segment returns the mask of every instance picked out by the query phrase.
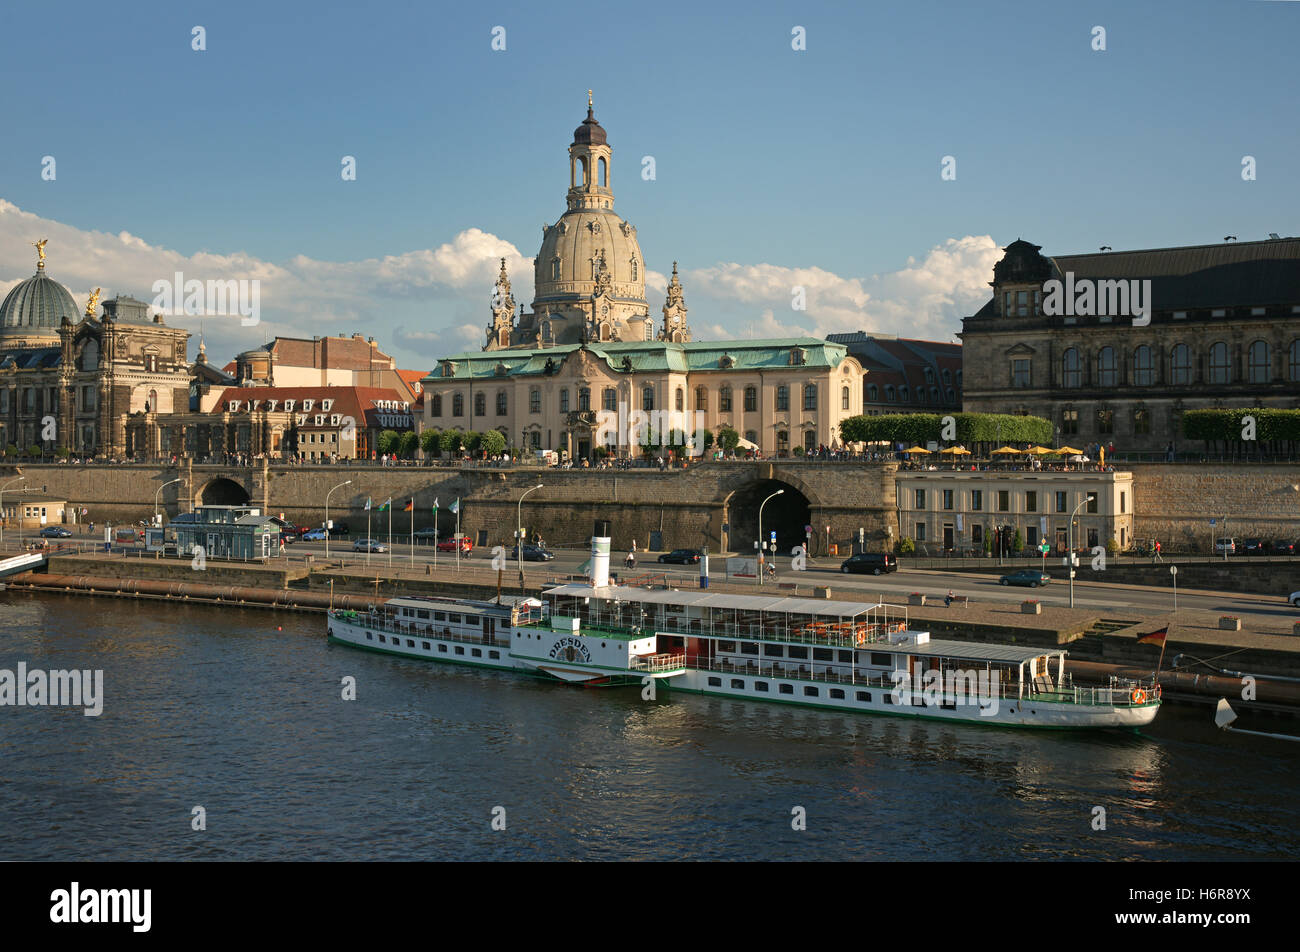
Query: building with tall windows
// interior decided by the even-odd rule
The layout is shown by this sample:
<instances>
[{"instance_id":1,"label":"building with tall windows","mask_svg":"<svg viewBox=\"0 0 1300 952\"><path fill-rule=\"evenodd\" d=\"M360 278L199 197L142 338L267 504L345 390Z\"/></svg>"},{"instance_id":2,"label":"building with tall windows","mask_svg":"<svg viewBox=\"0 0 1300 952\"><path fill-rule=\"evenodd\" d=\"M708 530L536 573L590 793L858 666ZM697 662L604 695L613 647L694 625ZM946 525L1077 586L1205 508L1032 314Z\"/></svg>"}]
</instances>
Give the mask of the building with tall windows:
<instances>
[{"instance_id":1,"label":"building with tall windows","mask_svg":"<svg viewBox=\"0 0 1300 952\"><path fill-rule=\"evenodd\" d=\"M601 449L624 457L639 452L629 441L633 413L684 414L707 430L731 426L748 446L771 458L840 446L839 427L844 418L863 413L863 366L844 344L813 338L703 342L693 341L683 287L674 261L659 322L651 317L645 298L645 267L634 227L613 212L612 150L589 101L587 117L575 132L569 151L567 209L554 225L546 225L534 266L534 299L530 312L516 305L504 259L493 292L484 350L447 356L424 378L420 420L422 429L503 432L507 445L523 450L556 450L575 460L592 458ZM629 424L618 425L620 412Z\"/></svg>"},{"instance_id":2,"label":"building with tall windows","mask_svg":"<svg viewBox=\"0 0 1300 952\"><path fill-rule=\"evenodd\" d=\"M189 332L166 325L160 315L150 316L147 303L122 295L98 304L98 289L81 310L69 291L45 271L45 240L37 242L38 260L36 275L16 285L0 304L0 443L26 452L36 447L46 452L62 450L77 456L157 455L158 420L187 409L190 380L186 351Z\"/></svg>"},{"instance_id":3,"label":"building with tall windows","mask_svg":"<svg viewBox=\"0 0 1300 952\"><path fill-rule=\"evenodd\" d=\"M1181 415L1189 409L1251 407L1300 408L1300 238L1272 238L1260 241L1050 257L1023 239L1010 244L994 269L992 299L962 324L965 411L1024 413L1052 419L1061 443L1114 445L1118 451L1158 454L1180 446Z\"/></svg>"}]
</instances>

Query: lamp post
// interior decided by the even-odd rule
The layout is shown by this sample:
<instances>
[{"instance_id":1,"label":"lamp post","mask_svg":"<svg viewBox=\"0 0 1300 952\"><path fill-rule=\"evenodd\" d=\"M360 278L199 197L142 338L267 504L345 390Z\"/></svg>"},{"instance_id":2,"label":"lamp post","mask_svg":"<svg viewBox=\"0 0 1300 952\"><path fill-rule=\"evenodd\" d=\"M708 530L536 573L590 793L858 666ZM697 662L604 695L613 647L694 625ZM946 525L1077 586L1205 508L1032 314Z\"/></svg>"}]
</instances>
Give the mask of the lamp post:
<instances>
[{"instance_id":1,"label":"lamp post","mask_svg":"<svg viewBox=\"0 0 1300 952\"><path fill-rule=\"evenodd\" d=\"M1173 609L1176 614L1177 608L1177 581L1178 567L1175 565L1170 566L1170 571L1173 581Z\"/></svg>"},{"instance_id":2,"label":"lamp post","mask_svg":"<svg viewBox=\"0 0 1300 952\"><path fill-rule=\"evenodd\" d=\"M350 479L331 488L327 493L325 500L325 523L324 528L325 534L325 557L328 561L329 555L330 521L328 516L329 498L332 492L347 485L352 484Z\"/></svg>"},{"instance_id":3,"label":"lamp post","mask_svg":"<svg viewBox=\"0 0 1300 952\"><path fill-rule=\"evenodd\" d=\"M26 476L21 476L0 487L0 544L3 544L3 526L5 521L3 505L3 494L7 487L21 481L25 481Z\"/></svg>"},{"instance_id":4,"label":"lamp post","mask_svg":"<svg viewBox=\"0 0 1300 952\"><path fill-rule=\"evenodd\" d=\"M176 478L165 483L159 486L155 494L155 524L161 525L159 513L160 495L161 491L169 485L183 481L183 478Z\"/></svg>"},{"instance_id":5,"label":"lamp post","mask_svg":"<svg viewBox=\"0 0 1300 952\"><path fill-rule=\"evenodd\" d=\"M766 544L763 537L762 530L762 515L763 509L767 502L785 492L782 488L765 499L760 505L758 514L759 560L756 573L759 587L763 584L763 577L764 558L762 554Z\"/></svg>"},{"instance_id":6,"label":"lamp post","mask_svg":"<svg viewBox=\"0 0 1300 952\"><path fill-rule=\"evenodd\" d=\"M1075 517L1082 508L1095 498L1092 494L1086 494L1085 499L1078 504L1071 513L1067 528L1068 545L1067 564L1069 579L1069 606L1074 609L1074 584L1076 557L1073 545L1073 529Z\"/></svg>"},{"instance_id":7,"label":"lamp post","mask_svg":"<svg viewBox=\"0 0 1300 952\"><path fill-rule=\"evenodd\" d=\"M522 527L522 503L525 497L532 492L542 489L544 484L538 484L521 494L517 507L516 542L519 570L519 582L521 595L524 594L524 559Z\"/></svg>"}]
</instances>

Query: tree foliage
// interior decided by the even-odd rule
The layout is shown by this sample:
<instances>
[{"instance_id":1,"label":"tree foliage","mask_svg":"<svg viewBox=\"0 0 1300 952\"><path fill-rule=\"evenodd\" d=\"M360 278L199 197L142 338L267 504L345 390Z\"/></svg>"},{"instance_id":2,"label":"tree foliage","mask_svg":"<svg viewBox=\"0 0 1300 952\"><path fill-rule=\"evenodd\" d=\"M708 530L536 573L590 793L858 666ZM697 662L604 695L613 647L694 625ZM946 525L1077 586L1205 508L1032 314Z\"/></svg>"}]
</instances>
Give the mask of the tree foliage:
<instances>
[{"instance_id":1,"label":"tree foliage","mask_svg":"<svg viewBox=\"0 0 1300 952\"><path fill-rule=\"evenodd\" d=\"M1210 443L1222 442L1226 444L1249 443L1249 418L1254 420L1254 443L1266 443L1280 441L1300 441L1300 410L1247 407L1235 409L1203 409L1186 411L1182 417L1182 433L1185 438Z\"/></svg>"},{"instance_id":2,"label":"tree foliage","mask_svg":"<svg viewBox=\"0 0 1300 952\"><path fill-rule=\"evenodd\" d=\"M428 457L436 457L441 452L441 435L440 431L431 428L423 431L420 435L420 447Z\"/></svg>"},{"instance_id":3,"label":"tree foliage","mask_svg":"<svg viewBox=\"0 0 1300 952\"><path fill-rule=\"evenodd\" d=\"M461 431L453 430L446 430L441 433L440 438L440 447L443 452L455 454L461 448L463 435Z\"/></svg>"},{"instance_id":4,"label":"tree foliage","mask_svg":"<svg viewBox=\"0 0 1300 952\"><path fill-rule=\"evenodd\" d=\"M498 430L493 429L482 433L479 445L482 450L486 452L488 456L494 456L503 452L506 445L506 440L504 435Z\"/></svg>"},{"instance_id":5,"label":"tree foliage","mask_svg":"<svg viewBox=\"0 0 1300 952\"><path fill-rule=\"evenodd\" d=\"M1049 444L1053 437L1052 421L1039 417L1004 414L965 413L948 414L955 422L955 439L942 441L944 415L923 413L871 416L856 416L845 419L840 426L841 438L849 442L885 442L923 445L930 441L961 444L1000 443L1028 443Z\"/></svg>"},{"instance_id":6,"label":"tree foliage","mask_svg":"<svg viewBox=\"0 0 1300 952\"><path fill-rule=\"evenodd\" d=\"M721 449L728 454L732 453L738 445L740 438L740 434L733 428L729 426L721 426L718 431L716 437L717 442Z\"/></svg>"},{"instance_id":7,"label":"tree foliage","mask_svg":"<svg viewBox=\"0 0 1300 952\"><path fill-rule=\"evenodd\" d=\"M378 436L376 442L376 451L382 454L391 454L397 451L400 436L395 430L389 429L385 429Z\"/></svg>"},{"instance_id":8,"label":"tree foliage","mask_svg":"<svg viewBox=\"0 0 1300 952\"><path fill-rule=\"evenodd\" d=\"M409 459L413 458L418 447L420 438L412 429L401 433L395 450L402 459Z\"/></svg>"}]
</instances>

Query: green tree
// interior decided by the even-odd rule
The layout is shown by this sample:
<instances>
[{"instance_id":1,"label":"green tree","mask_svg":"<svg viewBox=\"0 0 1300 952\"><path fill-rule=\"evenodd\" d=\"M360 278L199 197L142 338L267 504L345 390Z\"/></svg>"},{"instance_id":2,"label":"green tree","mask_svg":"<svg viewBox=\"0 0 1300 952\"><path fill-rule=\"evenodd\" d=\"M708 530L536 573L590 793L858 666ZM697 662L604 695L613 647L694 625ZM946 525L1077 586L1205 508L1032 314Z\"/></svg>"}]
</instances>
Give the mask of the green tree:
<instances>
[{"instance_id":1,"label":"green tree","mask_svg":"<svg viewBox=\"0 0 1300 952\"><path fill-rule=\"evenodd\" d=\"M991 555L993 548L993 540L991 534L985 534L983 537L983 549L986 555Z\"/></svg>"},{"instance_id":2,"label":"green tree","mask_svg":"<svg viewBox=\"0 0 1300 952\"><path fill-rule=\"evenodd\" d=\"M16 444L10 443L5 447L5 455L8 457L17 457L20 452L18 447Z\"/></svg>"},{"instance_id":3,"label":"green tree","mask_svg":"<svg viewBox=\"0 0 1300 952\"><path fill-rule=\"evenodd\" d=\"M71 454L69 448L61 446L56 449L56 454L59 458L64 459L68 458Z\"/></svg>"},{"instance_id":4,"label":"green tree","mask_svg":"<svg viewBox=\"0 0 1300 952\"><path fill-rule=\"evenodd\" d=\"M412 431L403 431L400 435L397 451L400 457L404 459L412 459L419 445L420 438L418 433Z\"/></svg>"},{"instance_id":5,"label":"green tree","mask_svg":"<svg viewBox=\"0 0 1300 952\"><path fill-rule=\"evenodd\" d=\"M733 428L729 426L723 426L718 429L717 438L718 445L728 454L734 451L738 445L740 438L740 434Z\"/></svg>"},{"instance_id":6,"label":"green tree","mask_svg":"<svg viewBox=\"0 0 1300 952\"><path fill-rule=\"evenodd\" d=\"M1018 554L1024 550L1024 540L1021 530L1017 528L1012 541L1012 549L1014 553Z\"/></svg>"},{"instance_id":7,"label":"green tree","mask_svg":"<svg viewBox=\"0 0 1300 952\"><path fill-rule=\"evenodd\" d=\"M420 435L420 446L428 458L436 458L440 455L441 449L441 434L438 430L430 428L423 431Z\"/></svg>"},{"instance_id":8,"label":"green tree","mask_svg":"<svg viewBox=\"0 0 1300 952\"><path fill-rule=\"evenodd\" d=\"M400 436L395 430L385 429L379 435L376 441L376 452L383 454L390 454L396 452Z\"/></svg>"},{"instance_id":9,"label":"green tree","mask_svg":"<svg viewBox=\"0 0 1300 952\"><path fill-rule=\"evenodd\" d=\"M446 430L441 433L440 438L440 446L442 451L449 454L455 454L461 449L463 435L461 431L453 430Z\"/></svg>"},{"instance_id":10,"label":"green tree","mask_svg":"<svg viewBox=\"0 0 1300 952\"><path fill-rule=\"evenodd\" d=\"M33 445L28 448L27 453L28 456L33 458L41 456L43 452L42 448L38 445Z\"/></svg>"},{"instance_id":11,"label":"green tree","mask_svg":"<svg viewBox=\"0 0 1300 952\"><path fill-rule=\"evenodd\" d=\"M464 433L462 439L462 445L465 451L472 455L476 455L481 447L482 435L480 432L471 430Z\"/></svg>"},{"instance_id":12,"label":"green tree","mask_svg":"<svg viewBox=\"0 0 1300 952\"><path fill-rule=\"evenodd\" d=\"M903 555L912 555L915 551L915 542L909 537L902 537L897 545L898 554Z\"/></svg>"},{"instance_id":13,"label":"green tree","mask_svg":"<svg viewBox=\"0 0 1300 952\"><path fill-rule=\"evenodd\" d=\"M1109 556L1114 557L1119 552L1119 545L1117 541L1113 536L1106 542L1106 551Z\"/></svg>"},{"instance_id":14,"label":"green tree","mask_svg":"<svg viewBox=\"0 0 1300 952\"><path fill-rule=\"evenodd\" d=\"M484 431L480 440L480 448L489 456L496 456L504 451L506 444L505 436L498 430L492 430Z\"/></svg>"}]
</instances>

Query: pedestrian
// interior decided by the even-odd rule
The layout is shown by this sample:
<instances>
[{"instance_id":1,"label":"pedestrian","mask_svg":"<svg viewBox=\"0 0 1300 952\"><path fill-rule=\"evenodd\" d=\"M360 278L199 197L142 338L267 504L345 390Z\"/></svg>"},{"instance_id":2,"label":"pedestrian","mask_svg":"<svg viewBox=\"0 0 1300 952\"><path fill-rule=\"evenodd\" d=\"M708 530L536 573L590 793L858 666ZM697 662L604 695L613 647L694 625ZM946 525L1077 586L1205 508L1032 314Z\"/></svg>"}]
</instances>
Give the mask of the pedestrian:
<instances>
[{"instance_id":1,"label":"pedestrian","mask_svg":"<svg viewBox=\"0 0 1300 952\"><path fill-rule=\"evenodd\" d=\"M950 607L953 600L953 593L950 589L944 599L945 607Z\"/></svg>"}]
</instances>

